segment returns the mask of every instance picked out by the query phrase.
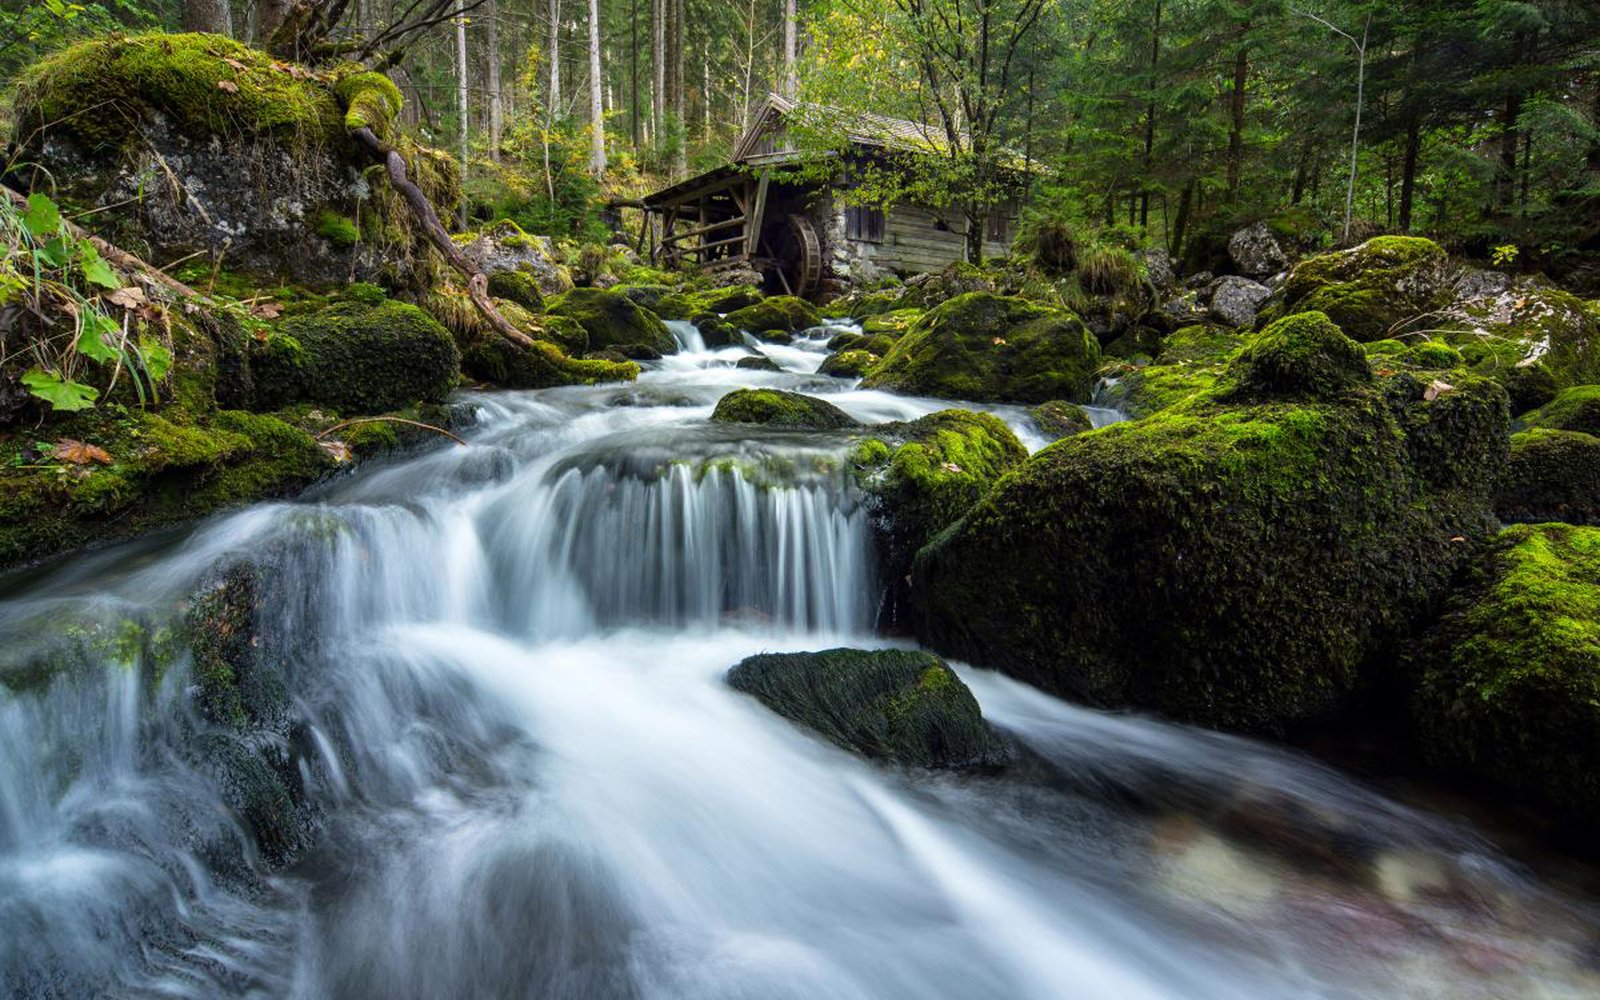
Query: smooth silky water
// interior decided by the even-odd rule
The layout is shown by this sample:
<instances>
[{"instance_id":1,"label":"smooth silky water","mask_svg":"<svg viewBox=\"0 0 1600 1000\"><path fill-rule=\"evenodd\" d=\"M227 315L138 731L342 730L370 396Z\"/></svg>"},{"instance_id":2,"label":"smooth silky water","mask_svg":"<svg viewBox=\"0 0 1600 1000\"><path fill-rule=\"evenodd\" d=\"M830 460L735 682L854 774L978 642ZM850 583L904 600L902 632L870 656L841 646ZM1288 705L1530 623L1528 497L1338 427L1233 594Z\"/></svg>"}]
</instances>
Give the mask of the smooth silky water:
<instances>
[{"instance_id":1,"label":"smooth silky water","mask_svg":"<svg viewBox=\"0 0 1600 1000\"><path fill-rule=\"evenodd\" d=\"M710 425L719 396L744 384L813 391L865 421L914 418L948 404L858 389L816 374L829 330L785 346L759 345L785 372L736 370L751 346L707 352L689 326L673 325L685 348L628 385L465 396L480 414L465 447L447 446L340 480L298 503L270 503L11 578L0 611L6 663L35 665L0 689L0 982L18 996L712 998L1592 997L1600 993L1593 916L1587 902L1533 880L1465 826L1407 808L1302 757L1252 741L1074 707L995 674L959 667L992 721L1021 744L1020 763L999 776L910 773L873 766L814 738L721 683L726 669L751 652L884 644L873 636L878 589L867 517L842 466L849 436ZM242 556L273 580L263 630L286 667L296 768L319 824L315 843L284 868L256 855L205 770L205 725L188 705L189 664L160 643L196 582ZM992 406L1032 448L1044 443L1022 409Z\"/></svg>"}]
</instances>

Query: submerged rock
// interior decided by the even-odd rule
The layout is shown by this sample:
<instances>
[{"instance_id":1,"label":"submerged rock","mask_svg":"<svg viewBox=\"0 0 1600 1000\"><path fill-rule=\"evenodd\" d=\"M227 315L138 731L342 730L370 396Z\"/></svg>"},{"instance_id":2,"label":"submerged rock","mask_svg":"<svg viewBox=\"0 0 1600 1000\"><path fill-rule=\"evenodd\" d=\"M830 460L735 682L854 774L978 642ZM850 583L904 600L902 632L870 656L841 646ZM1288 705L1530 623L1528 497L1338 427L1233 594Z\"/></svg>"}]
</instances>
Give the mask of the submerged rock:
<instances>
[{"instance_id":1,"label":"submerged rock","mask_svg":"<svg viewBox=\"0 0 1600 1000\"><path fill-rule=\"evenodd\" d=\"M1505 396L1494 383L1462 375L1449 392L1431 397L1418 379L1374 380L1359 349L1323 315L1290 317L1268 328L1227 364L1215 387L1152 417L1064 440L1034 456L1004 479L967 516L918 553L911 592L918 635L932 647L1100 705L1146 707L1202 724L1269 730L1345 704L1363 682L1362 667L1414 623L1493 524L1490 493L1505 457Z\"/></svg>"},{"instance_id":2,"label":"submerged rock","mask_svg":"<svg viewBox=\"0 0 1600 1000\"><path fill-rule=\"evenodd\" d=\"M772 427L832 430L855 426L858 422L832 403L804 394L771 389L741 389L725 395L714 409L711 419L716 422L758 424Z\"/></svg>"},{"instance_id":3,"label":"submerged rock","mask_svg":"<svg viewBox=\"0 0 1600 1000\"><path fill-rule=\"evenodd\" d=\"M1079 318L1066 310L1037 305L1022 299L979 292L949 300L918 319L864 379L864 386L950 399L1042 403L1055 398L1084 403L1090 400L1092 375L1100 362L1100 346Z\"/></svg>"},{"instance_id":4,"label":"submerged rock","mask_svg":"<svg viewBox=\"0 0 1600 1000\"><path fill-rule=\"evenodd\" d=\"M1414 713L1420 727L1421 745L1434 762L1491 783L1507 796L1530 803L1558 821L1577 825L1579 841L1588 843L1600 825L1600 529L1545 524L1511 526L1500 535L1485 582L1446 615L1419 652L1420 682Z\"/></svg>"},{"instance_id":5,"label":"submerged rock","mask_svg":"<svg viewBox=\"0 0 1600 1000\"><path fill-rule=\"evenodd\" d=\"M765 355L754 355L741 358L735 363L736 369L775 372L783 371L782 367L771 358Z\"/></svg>"},{"instance_id":6,"label":"submerged rock","mask_svg":"<svg viewBox=\"0 0 1600 1000\"><path fill-rule=\"evenodd\" d=\"M993 767L1005 764L1011 755L1005 741L989 727L969 689L940 658L921 651L837 649L817 652L755 655L742 661L728 672L727 681L733 689L752 695L773 712L814 731L844 749L872 758L904 765L933 768Z\"/></svg>"}]
</instances>

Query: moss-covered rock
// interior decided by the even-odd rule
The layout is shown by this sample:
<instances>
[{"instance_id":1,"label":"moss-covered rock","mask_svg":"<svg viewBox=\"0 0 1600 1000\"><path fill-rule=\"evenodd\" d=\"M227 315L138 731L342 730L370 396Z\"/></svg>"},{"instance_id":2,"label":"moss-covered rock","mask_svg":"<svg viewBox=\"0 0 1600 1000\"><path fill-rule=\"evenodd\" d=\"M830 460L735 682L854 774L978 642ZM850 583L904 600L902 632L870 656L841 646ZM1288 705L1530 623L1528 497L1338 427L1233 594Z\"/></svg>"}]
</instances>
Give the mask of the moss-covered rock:
<instances>
[{"instance_id":1,"label":"moss-covered rock","mask_svg":"<svg viewBox=\"0 0 1600 1000\"><path fill-rule=\"evenodd\" d=\"M1495 506L1498 517L1507 522L1559 521L1577 525L1600 525L1600 438L1581 432L1540 428L1512 435L1509 462L1496 492Z\"/></svg>"},{"instance_id":2,"label":"moss-covered rock","mask_svg":"<svg viewBox=\"0 0 1600 1000\"><path fill-rule=\"evenodd\" d=\"M879 356L866 350L855 349L836 352L826 358L818 369L818 374L836 377L855 378L862 377L869 368L879 360Z\"/></svg>"},{"instance_id":3,"label":"moss-covered rock","mask_svg":"<svg viewBox=\"0 0 1600 1000\"><path fill-rule=\"evenodd\" d=\"M1296 317L1261 335L1230 361L1216 392L1201 394L1151 417L1068 438L1042 451L1006 477L964 519L919 552L912 575L918 636L942 651L1102 705L1147 707L1190 721L1247 729L1270 729L1344 705L1363 684L1363 669L1426 611L1493 523L1489 495L1505 456L1506 403L1502 390L1487 380L1461 376L1452 391L1427 400L1421 380L1395 378L1380 384L1367 372L1356 344L1331 338L1325 317ZM1285 368L1290 357L1326 379L1318 385Z\"/></svg>"},{"instance_id":4,"label":"moss-covered rock","mask_svg":"<svg viewBox=\"0 0 1600 1000\"><path fill-rule=\"evenodd\" d=\"M1053 441L1091 430L1093 426L1088 414L1079 406L1063 401L1057 400L1041 404L1030 409L1029 413L1043 435Z\"/></svg>"},{"instance_id":5,"label":"moss-covered rock","mask_svg":"<svg viewBox=\"0 0 1600 1000\"><path fill-rule=\"evenodd\" d=\"M711 311L695 315L691 320L708 348L715 349L731 346L740 343L740 333L738 329L721 316Z\"/></svg>"},{"instance_id":6,"label":"moss-covered rock","mask_svg":"<svg viewBox=\"0 0 1600 1000\"><path fill-rule=\"evenodd\" d=\"M676 350L676 342L660 318L637 305L625 296L597 288L579 288L566 293L551 302L547 311L551 315L569 318L580 324L587 331L590 349L599 350L637 345L647 347L662 354Z\"/></svg>"},{"instance_id":7,"label":"moss-covered rock","mask_svg":"<svg viewBox=\"0 0 1600 1000\"><path fill-rule=\"evenodd\" d=\"M990 414L950 409L911 421L878 425L854 449L851 460L857 484L865 496L890 583L887 605L894 615L904 603L904 577L916 552L970 510L1004 475L1027 459L1027 452L1004 421Z\"/></svg>"},{"instance_id":8,"label":"moss-covered rock","mask_svg":"<svg viewBox=\"0 0 1600 1000\"><path fill-rule=\"evenodd\" d=\"M481 341L468 348L462 357L462 369L471 377L515 389L545 388L562 385L591 384L635 379L640 371L638 364L630 360L576 359L565 354L554 344L537 340L531 347L523 347L497 337Z\"/></svg>"},{"instance_id":9,"label":"moss-covered rock","mask_svg":"<svg viewBox=\"0 0 1600 1000\"><path fill-rule=\"evenodd\" d=\"M1102 372L1108 381L1103 401L1136 418L1150 415L1212 389L1224 372L1230 358L1242 348L1246 338L1237 332L1214 326L1194 325L1176 330L1163 341L1154 362L1145 364L1123 363L1106 365Z\"/></svg>"},{"instance_id":10,"label":"moss-covered rock","mask_svg":"<svg viewBox=\"0 0 1600 1000\"><path fill-rule=\"evenodd\" d=\"M816 307L802 299L791 296L775 296L728 313L725 318L734 327L760 337L774 333L794 333L820 325L821 317Z\"/></svg>"},{"instance_id":11,"label":"moss-covered rock","mask_svg":"<svg viewBox=\"0 0 1600 1000\"><path fill-rule=\"evenodd\" d=\"M1445 341L1434 339L1415 341L1403 341L1394 338L1365 343L1360 346L1369 360L1379 365L1398 365L1427 370L1448 370L1464 366L1465 362L1461 353Z\"/></svg>"},{"instance_id":12,"label":"moss-covered rock","mask_svg":"<svg viewBox=\"0 0 1600 1000\"><path fill-rule=\"evenodd\" d=\"M783 370L773 359L765 355L753 355L738 359L735 365L736 369L770 372L779 372Z\"/></svg>"},{"instance_id":13,"label":"moss-covered rock","mask_svg":"<svg viewBox=\"0 0 1600 1000\"><path fill-rule=\"evenodd\" d=\"M1580 385L1564 390L1543 406L1524 414L1517 420L1516 425L1521 428L1573 431L1600 436L1600 385Z\"/></svg>"},{"instance_id":14,"label":"moss-covered rock","mask_svg":"<svg viewBox=\"0 0 1600 1000\"><path fill-rule=\"evenodd\" d=\"M543 311L544 301L536 278L531 272L516 270L507 270L490 273L488 280L488 290L491 296L510 301L532 312Z\"/></svg>"},{"instance_id":15,"label":"moss-covered rock","mask_svg":"<svg viewBox=\"0 0 1600 1000\"><path fill-rule=\"evenodd\" d=\"M1413 713L1420 727L1420 744L1432 760L1533 805L1588 844L1600 826L1600 529L1547 524L1510 526L1501 534L1486 580L1446 615L1419 653L1419 686Z\"/></svg>"},{"instance_id":16,"label":"moss-covered rock","mask_svg":"<svg viewBox=\"0 0 1600 1000\"><path fill-rule=\"evenodd\" d=\"M416 306L388 300L376 306L348 302L281 321L279 333L296 341L302 350L301 380L294 398L324 404L346 413L378 413L399 409L416 402L441 402L454 387L459 373L459 353L449 331Z\"/></svg>"},{"instance_id":17,"label":"moss-covered rock","mask_svg":"<svg viewBox=\"0 0 1600 1000\"><path fill-rule=\"evenodd\" d=\"M861 322L862 333L870 338L884 336L896 341L905 334L924 314L923 310L915 308L901 308L864 318Z\"/></svg>"},{"instance_id":18,"label":"moss-covered rock","mask_svg":"<svg viewBox=\"0 0 1600 1000\"><path fill-rule=\"evenodd\" d=\"M989 727L969 689L943 661L928 653L904 650L861 650L843 648L805 653L761 654L743 660L726 675L729 686L751 695L777 714L808 728L846 750L871 758L910 766L934 768L994 767L1006 763L1010 755L1007 744Z\"/></svg>"},{"instance_id":19,"label":"moss-covered rock","mask_svg":"<svg viewBox=\"0 0 1600 1000\"><path fill-rule=\"evenodd\" d=\"M1070 312L1034 304L1021 299L979 292L952 299L923 315L866 376L864 386L950 399L1037 403L1055 399L1086 402L1090 399L1092 377L1100 362L1099 345L1080 320Z\"/></svg>"},{"instance_id":20,"label":"moss-covered rock","mask_svg":"<svg viewBox=\"0 0 1600 1000\"><path fill-rule=\"evenodd\" d=\"M771 427L832 430L855 426L857 422L837 406L824 400L798 393L769 389L741 389L725 395L715 407L711 419L718 422L759 424Z\"/></svg>"},{"instance_id":21,"label":"moss-covered rock","mask_svg":"<svg viewBox=\"0 0 1600 1000\"><path fill-rule=\"evenodd\" d=\"M1361 342L1385 339L1400 331L1410 322L1444 307L1450 301L1449 260L1443 249L1431 241L1418 237L1382 236L1351 249L1305 258L1292 268L1282 290L1282 296L1261 315L1268 320L1291 313L1315 311L1325 313L1351 338Z\"/></svg>"},{"instance_id":22,"label":"moss-covered rock","mask_svg":"<svg viewBox=\"0 0 1600 1000\"><path fill-rule=\"evenodd\" d=\"M763 298L761 291L751 284L740 284L731 286L713 289L700 293L694 297L695 304L701 309L721 315L725 315L758 304Z\"/></svg>"},{"instance_id":23,"label":"moss-covered rock","mask_svg":"<svg viewBox=\"0 0 1600 1000\"><path fill-rule=\"evenodd\" d=\"M1515 414L1547 404L1560 390L1571 386L1600 383L1600 303L1583 300L1565 291L1549 287L1519 285L1497 294L1455 305L1437 325L1446 327L1445 339L1458 349L1473 371L1503 383L1512 399Z\"/></svg>"}]
</instances>

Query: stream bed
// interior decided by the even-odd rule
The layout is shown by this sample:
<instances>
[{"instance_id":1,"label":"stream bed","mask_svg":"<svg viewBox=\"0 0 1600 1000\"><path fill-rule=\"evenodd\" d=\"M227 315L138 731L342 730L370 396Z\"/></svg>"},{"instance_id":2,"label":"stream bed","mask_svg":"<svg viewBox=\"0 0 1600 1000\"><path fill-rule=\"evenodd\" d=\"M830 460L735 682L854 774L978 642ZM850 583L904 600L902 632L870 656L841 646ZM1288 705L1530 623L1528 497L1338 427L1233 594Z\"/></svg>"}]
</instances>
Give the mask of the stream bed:
<instances>
[{"instance_id":1,"label":"stream bed","mask_svg":"<svg viewBox=\"0 0 1600 1000\"><path fill-rule=\"evenodd\" d=\"M1600 996L1600 940L1592 901L1536 879L1463 822L1409 808L1301 755L1256 741L1073 706L1002 676L956 664L992 722L1020 744L1019 762L1000 774L915 773L875 766L807 734L721 682L728 667L754 652L888 644L874 634L879 590L868 516L844 468L851 435L710 424L709 413L723 393L750 384L818 393L865 422L915 418L950 404L869 391L815 373L827 336L760 346L784 371L736 369L753 347L707 351L687 325L673 326L685 349L655 364L634 384L462 396L479 413L466 441L361 470L295 502L268 503L0 580L0 651L34 673L0 687L0 986L14 997L644 998L794 1000L821 998L1571 998ZM283 747L316 832L278 865L242 831L218 762L233 752L191 708L188 654L163 653L162 632L208 573L244 558L269 578L262 629L284 671ZM1023 408L990 407L1033 449L1045 444Z\"/></svg>"}]
</instances>

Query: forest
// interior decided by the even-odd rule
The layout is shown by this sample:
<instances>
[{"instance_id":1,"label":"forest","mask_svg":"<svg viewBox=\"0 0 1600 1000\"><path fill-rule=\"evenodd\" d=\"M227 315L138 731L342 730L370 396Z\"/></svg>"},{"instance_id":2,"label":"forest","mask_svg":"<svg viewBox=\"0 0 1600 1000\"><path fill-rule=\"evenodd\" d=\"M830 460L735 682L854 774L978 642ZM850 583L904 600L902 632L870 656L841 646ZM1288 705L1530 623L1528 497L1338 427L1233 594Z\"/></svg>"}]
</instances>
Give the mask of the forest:
<instances>
[{"instance_id":1,"label":"forest","mask_svg":"<svg viewBox=\"0 0 1600 1000\"><path fill-rule=\"evenodd\" d=\"M0 997L648 1000L1186 1000L1600 997L1600 4L1573 0L0 0Z\"/></svg>"}]
</instances>

